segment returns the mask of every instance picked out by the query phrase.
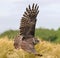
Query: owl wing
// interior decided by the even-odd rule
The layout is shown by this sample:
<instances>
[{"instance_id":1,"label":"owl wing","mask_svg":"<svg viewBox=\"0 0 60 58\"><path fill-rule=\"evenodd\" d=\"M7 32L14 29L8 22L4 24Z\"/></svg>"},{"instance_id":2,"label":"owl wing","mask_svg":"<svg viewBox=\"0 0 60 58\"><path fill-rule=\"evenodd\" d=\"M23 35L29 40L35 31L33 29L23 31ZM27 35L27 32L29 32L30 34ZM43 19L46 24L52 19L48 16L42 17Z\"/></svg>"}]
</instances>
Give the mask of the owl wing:
<instances>
[{"instance_id":1,"label":"owl wing","mask_svg":"<svg viewBox=\"0 0 60 58\"><path fill-rule=\"evenodd\" d=\"M25 11L21 20L20 29L20 35L28 36L29 35L34 36L35 32L36 19L37 16L39 12L38 8L40 7L36 5L38 4L35 5L34 2L31 8L30 4L27 9L26 7L26 11Z\"/></svg>"}]
</instances>

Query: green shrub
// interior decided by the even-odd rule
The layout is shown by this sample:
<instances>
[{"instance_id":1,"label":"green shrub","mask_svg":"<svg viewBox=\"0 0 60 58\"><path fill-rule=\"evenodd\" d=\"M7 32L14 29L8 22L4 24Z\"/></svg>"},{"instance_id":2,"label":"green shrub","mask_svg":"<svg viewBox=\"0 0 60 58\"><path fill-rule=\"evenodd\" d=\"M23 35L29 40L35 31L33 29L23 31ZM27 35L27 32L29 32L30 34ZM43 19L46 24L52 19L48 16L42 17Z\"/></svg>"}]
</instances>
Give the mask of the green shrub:
<instances>
[{"instance_id":1,"label":"green shrub","mask_svg":"<svg viewBox=\"0 0 60 58\"><path fill-rule=\"evenodd\" d=\"M36 29L35 32L35 36L41 38L43 40L45 40L53 42L60 43L60 29L57 30L51 29L52 30L40 28L38 29ZM6 31L1 34L0 33L0 38L7 36L9 39L14 39L14 38L18 33L19 35L19 30L10 30Z\"/></svg>"}]
</instances>

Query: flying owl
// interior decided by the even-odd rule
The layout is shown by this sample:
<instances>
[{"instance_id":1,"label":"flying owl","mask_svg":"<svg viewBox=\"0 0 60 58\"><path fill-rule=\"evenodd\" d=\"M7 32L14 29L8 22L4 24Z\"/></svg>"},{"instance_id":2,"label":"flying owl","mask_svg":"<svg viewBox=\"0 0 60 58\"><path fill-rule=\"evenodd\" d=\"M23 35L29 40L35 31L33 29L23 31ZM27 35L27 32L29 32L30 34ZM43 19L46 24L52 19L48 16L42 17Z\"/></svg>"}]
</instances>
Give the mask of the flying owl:
<instances>
[{"instance_id":1,"label":"flying owl","mask_svg":"<svg viewBox=\"0 0 60 58\"><path fill-rule=\"evenodd\" d=\"M19 30L20 28L20 34L19 35L15 37L14 42L14 46L16 49L20 49L20 48L28 52L28 53L32 53L38 56L42 56L41 55L37 53L34 47L39 41L36 37L35 39L35 27L37 19L37 16L39 12L38 8L40 7L36 5L38 4L35 5L34 2L31 8L30 4L27 9L26 7L26 11L25 11L21 20L20 26Z\"/></svg>"}]
</instances>

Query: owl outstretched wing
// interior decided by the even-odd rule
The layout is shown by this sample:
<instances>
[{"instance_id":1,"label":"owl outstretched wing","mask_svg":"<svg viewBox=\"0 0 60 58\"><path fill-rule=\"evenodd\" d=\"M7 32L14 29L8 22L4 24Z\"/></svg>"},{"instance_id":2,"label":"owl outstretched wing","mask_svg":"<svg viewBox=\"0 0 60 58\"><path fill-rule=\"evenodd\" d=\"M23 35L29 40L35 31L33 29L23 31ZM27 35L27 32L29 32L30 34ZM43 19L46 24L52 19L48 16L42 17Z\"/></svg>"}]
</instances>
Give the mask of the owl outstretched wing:
<instances>
[{"instance_id":1,"label":"owl outstretched wing","mask_svg":"<svg viewBox=\"0 0 60 58\"><path fill-rule=\"evenodd\" d=\"M38 8L40 7L36 5L38 4L35 5L34 2L31 8L30 4L27 9L26 7L26 11L25 11L21 20L20 29L20 35L22 35L26 37L29 36L29 35L34 37L35 33L35 29L36 21L38 19L36 19L39 12Z\"/></svg>"}]
</instances>

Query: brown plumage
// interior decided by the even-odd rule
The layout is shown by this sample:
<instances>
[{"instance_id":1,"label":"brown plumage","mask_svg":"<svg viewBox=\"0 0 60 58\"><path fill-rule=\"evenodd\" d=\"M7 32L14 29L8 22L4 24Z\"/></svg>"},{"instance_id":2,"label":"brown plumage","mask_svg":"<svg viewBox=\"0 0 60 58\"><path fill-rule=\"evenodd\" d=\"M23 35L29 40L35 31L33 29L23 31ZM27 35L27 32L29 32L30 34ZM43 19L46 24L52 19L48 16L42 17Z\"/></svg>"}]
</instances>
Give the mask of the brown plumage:
<instances>
[{"instance_id":1,"label":"brown plumage","mask_svg":"<svg viewBox=\"0 0 60 58\"><path fill-rule=\"evenodd\" d=\"M37 53L34 47L39 41L40 40L38 40L34 37L35 35L35 28L36 22L36 18L39 12L38 8L40 7L36 5L38 4L35 5L33 2L32 8L31 8L30 4L28 8L26 8L26 11L25 11L21 20L20 33L19 35L15 37L14 41L14 45L16 49L20 49L21 48L26 51L30 53L32 53L38 56L42 56L41 55Z\"/></svg>"},{"instance_id":2,"label":"brown plumage","mask_svg":"<svg viewBox=\"0 0 60 58\"><path fill-rule=\"evenodd\" d=\"M14 45L16 49L20 49L20 48L29 53L35 54L37 56L43 56L41 55L37 52L36 51L34 47L35 46L34 43L35 45L34 40L35 38L28 38L23 40L23 36L17 36L14 41ZM35 40L35 41L36 41L37 40Z\"/></svg>"},{"instance_id":3,"label":"brown plumage","mask_svg":"<svg viewBox=\"0 0 60 58\"><path fill-rule=\"evenodd\" d=\"M23 34L25 36L30 35L34 36L35 34L35 27L37 18L36 20L36 18L39 12L38 8L40 7L36 5L38 4L34 5L33 3L32 8L32 10L30 4L28 8L26 8L26 11L25 11L21 20L20 33L21 36Z\"/></svg>"}]
</instances>

